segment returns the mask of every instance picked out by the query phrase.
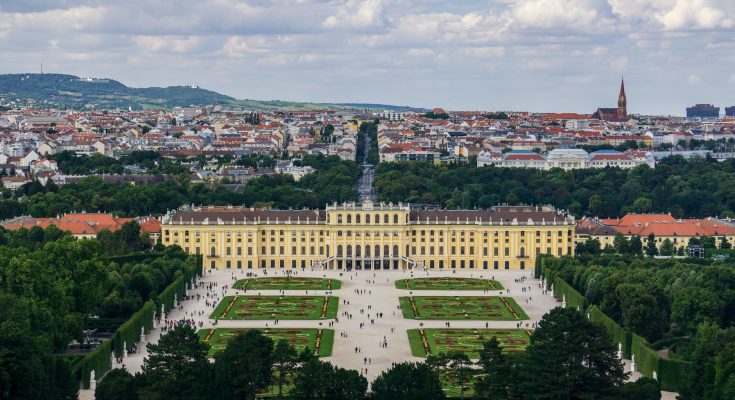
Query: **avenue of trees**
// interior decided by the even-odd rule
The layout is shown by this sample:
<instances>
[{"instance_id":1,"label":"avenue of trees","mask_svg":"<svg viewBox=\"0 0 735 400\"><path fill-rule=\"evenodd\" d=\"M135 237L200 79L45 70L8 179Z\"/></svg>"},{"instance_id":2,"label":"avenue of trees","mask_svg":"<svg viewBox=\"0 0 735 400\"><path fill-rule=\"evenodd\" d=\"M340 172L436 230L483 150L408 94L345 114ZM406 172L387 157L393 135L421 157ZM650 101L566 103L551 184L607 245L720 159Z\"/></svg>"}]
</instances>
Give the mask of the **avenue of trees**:
<instances>
[{"instance_id":1,"label":"avenue of trees","mask_svg":"<svg viewBox=\"0 0 735 400\"><path fill-rule=\"evenodd\" d=\"M614 217L633 212L669 212L676 217L735 216L735 160L720 162L710 159L685 160L680 157L667 157L653 169L643 166L628 170L616 168L574 170L570 171L488 167L477 168L473 165L459 164L439 166L422 162L380 163L376 169L376 189L379 200L384 201L439 204L448 208L486 208L500 203L517 204L549 204L568 210L577 216L587 215L603 217Z\"/></svg>"},{"instance_id":2,"label":"avenue of trees","mask_svg":"<svg viewBox=\"0 0 735 400\"><path fill-rule=\"evenodd\" d=\"M634 383L625 383L627 375L604 328L589 321L576 310L556 308L543 317L527 351L516 353L503 353L496 338L488 338L477 362L470 361L462 352L432 356L422 363L400 362L374 379L369 393L367 380L356 371L343 369L319 360L308 349L299 354L283 340L276 343L254 330L239 335L230 342L225 350L217 354L213 363L209 363L206 357L208 346L202 343L192 328L184 326L174 328L156 344L148 344L149 357L145 360L142 373L134 375L119 369L111 372L98 383L95 400L192 399L239 399L252 400L267 392L275 398L349 400L437 400L446 398L440 376L449 375L462 385L460 396L465 398L501 400L583 399L660 400L660 388L655 380L644 378ZM474 395L467 394L470 388L474 389Z\"/></svg>"},{"instance_id":3,"label":"avenue of trees","mask_svg":"<svg viewBox=\"0 0 735 400\"><path fill-rule=\"evenodd\" d=\"M266 206L284 209L293 208L317 208L333 202L352 201L356 196L355 185L361 173L361 167L354 161L343 161L335 156L305 156L302 164L314 167L318 171L305 176L297 183L291 175L266 175L250 180L240 193L219 187L211 188L207 185L190 183L187 175L181 175L173 179L154 184L138 185L107 183L96 177L90 177L60 188L52 184L44 186L37 182L30 183L19 191L25 195L20 201L12 200L0 201L0 218L6 219L18 215L28 214L37 217L49 217L68 212L110 212L123 216L137 216L162 213L186 204Z\"/></svg>"},{"instance_id":4,"label":"avenue of trees","mask_svg":"<svg viewBox=\"0 0 735 400\"><path fill-rule=\"evenodd\" d=\"M681 393L684 400L708 400L734 398L735 394L735 300L735 265L707 260L689 260L638 258L604 255L599 257L585 256L575 258L545 259L545 276L559 276L584 295L588 302L598 306L604 313L626 329L647 339L654 349L667 349L667 356L689 361L695 366Z\"/></svg>"},{"instance_id":5,"label":"avenue of trees","mask_svg":"<svg viewBox=\"0 0 735 400\"><path fill-rule=\"evenodd\" d=\"M122 262L112 255L142 249L140 235L135 226L127 226L124 233L113 233L114 241L98 240L77 240L52 226L45 230L36 227L12 232L0 229L0 399L60 399L75 398L79 384L77 378L71 376L69 359L59 356L74 341L81 343L86 329L110 332L141 307L145 301L159 293L195 260L189 257L178 247L159 249L150 257L142 257L138 260Z\"/></svg>"}]
</instances>

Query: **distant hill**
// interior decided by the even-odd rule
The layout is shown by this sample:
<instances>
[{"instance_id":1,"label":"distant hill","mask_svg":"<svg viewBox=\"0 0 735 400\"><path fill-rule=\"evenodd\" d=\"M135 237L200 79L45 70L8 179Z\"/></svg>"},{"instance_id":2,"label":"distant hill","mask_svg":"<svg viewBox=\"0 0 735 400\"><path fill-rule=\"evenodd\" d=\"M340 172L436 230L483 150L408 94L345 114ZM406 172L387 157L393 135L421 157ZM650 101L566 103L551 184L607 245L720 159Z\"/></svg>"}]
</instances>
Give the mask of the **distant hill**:
<instances>
[{"instance_id":1,"label":"distant hill","mask_svg":"<svg viewBox=\"0 0 735 400\"><path fill-rule=\"evenodd\" d=\"M315 110L319 109L344 110L368 108L375 109L409 109L409 107L382 105L374 105L370 107L366 104L328 104L279 101L241 100L212 91L193 86L183 86L132 88L112 79L82 78L73 75L59 74L0 74L0 97L9 100L21 99L34 101L39 108L62 108L83 109L87 108L108 109L131 107L135 109L148 108L165 108L195 106L218 105L226 109L242 108L261 111L270 110Z\"/></svg>"}]
</instances>

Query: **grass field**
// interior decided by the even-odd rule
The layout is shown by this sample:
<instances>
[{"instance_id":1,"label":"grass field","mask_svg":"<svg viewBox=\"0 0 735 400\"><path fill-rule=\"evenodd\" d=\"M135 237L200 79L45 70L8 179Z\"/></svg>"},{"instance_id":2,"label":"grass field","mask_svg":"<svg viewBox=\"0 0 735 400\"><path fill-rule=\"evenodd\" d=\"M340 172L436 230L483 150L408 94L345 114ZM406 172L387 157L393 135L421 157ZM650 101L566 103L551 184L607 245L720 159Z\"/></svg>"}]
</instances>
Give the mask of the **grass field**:
<instances>
[{"instance_id":1,"label":"grass field","mask_svg":"<svg viewBox=\"0 0 735 400\"><path fill-rule=\"evenodd\" d=\"M493 337L497 338L503 351L507 352L524 351L530 342L530 331L519 329L466 329L443 328L439 329L414 329L408 330L408 334L412 355L419 357L425 357L430 354L447 353L451 351L461 351L473 359L478 359L484 342Z\"/></svg>"},{"instance_id":2,"label":"grass field","mask_svg":"<svg viewBox=\"0 0 735 400\"><path fill-rule=\"evenodd\" d=\"M503 285L494 280L474 278L435 277L437 278L424 278L402 279L395 282L396 288L400 289L415 290L503 290Z\"/></svg>"},{"instance_id":3,"label":"grass field","mask_svg":"<svg viewBox=\"0 0 735 400\"><path fill-rule=\"evenodd\" d=\"M270 338L275 342L285 338L299 353L307 347L315 351L318 356L323 357L331 356L334 338L334 331L330 329L322 329L320 334L320 329L300 328L263 328L258 330L264 335ZM217 328L213 329L205 329L197 332L201 340L210 346L208 356L212 357L217 353L225 349L229 341L237 335L245 332L249 330L248 328ZM319 339L319 346L317 350L317 339Z\"/></svg>"},{"instance_id":4,"label":"grass field","mask_svg":"<svg viewBox=\"0 0 735 400\"><path fill-rule=\"evenodd\" d=\"M512 297L480 296L414 296L412 297L400 297L399 300L404 318L424 320L485 320L508 321L517 321L529 319L527 315Z\"/></svg>"},{"instance_id":5,"label":"grass field","mask_svg":"<svg viewBox=\"0 0 735 400\"><path fill-rule=\"evenodd\" d=\"M210 317L214 319L235 320L308 320L331 319L336 318L339 301L338 297L332 296L226 296L217 306Z\"/></svg>"},{"instance_id":6,"label":"grass field","mask_svg":"<svg viewBox=\"0 0 735 400\"><path fill-rule=\"evenodd\" d=\"M239 280L233 285L233 289L262 290L336 290L341 288L341 281L334 279L299 277L263 277L261 278L251 278Z\"/></svg>"}]
</instances>

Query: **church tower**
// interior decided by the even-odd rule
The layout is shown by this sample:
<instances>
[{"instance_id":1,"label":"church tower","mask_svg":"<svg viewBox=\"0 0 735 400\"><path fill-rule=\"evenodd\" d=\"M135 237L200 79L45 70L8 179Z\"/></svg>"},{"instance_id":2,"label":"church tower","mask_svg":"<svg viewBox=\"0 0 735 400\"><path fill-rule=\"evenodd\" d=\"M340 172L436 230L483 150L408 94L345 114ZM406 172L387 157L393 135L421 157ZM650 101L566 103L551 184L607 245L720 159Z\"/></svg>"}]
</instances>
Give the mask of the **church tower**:
<instances>
[{"instance_id":1,"label":"church tower","mask_svg":"<svg viewBox=\"0 0 735 400\"><path fill-rule=\"evenodd\" d=\"M627 101L625 93L624 84L624 79L621 78L621 84L619 96L617 106L617 119L627 119Z\"/></svg>"}]
</instances>

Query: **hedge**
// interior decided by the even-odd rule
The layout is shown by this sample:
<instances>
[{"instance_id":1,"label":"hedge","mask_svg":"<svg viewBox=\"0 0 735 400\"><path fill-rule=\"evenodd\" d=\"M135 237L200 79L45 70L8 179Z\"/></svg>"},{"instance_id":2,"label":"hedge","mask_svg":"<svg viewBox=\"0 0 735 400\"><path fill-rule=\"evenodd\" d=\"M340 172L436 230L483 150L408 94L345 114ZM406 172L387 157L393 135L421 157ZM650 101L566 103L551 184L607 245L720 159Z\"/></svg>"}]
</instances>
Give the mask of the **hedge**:
<instances>
[{"instance_id":1,"label":"hedge","mask_svg":"<svg viewBox=\"0 0 735 400\"><path fill-rule=\"evenodd\" d=\"M660 358L659 363L658 378L662 388L666 390L679 392L686 387L687 377L691 376L692 365L690 362Z\"/></svg>"},{"instance_id":2,"label":"hedge","mask_svg":"<svg viewBox=\"0 0 735 400\"><path fill-rule=\"evenodd\" d=\"M563 279L557 276L554 282L555 297L560 301L565 298L567 307L579 309L581 311L586 310L586 298Z\"/></svg>"},{"instance_id":3,"label":"hedge","mask_svg":"<svg viewBox=\"0 0 735 400\"><path fill-rule=\"evenodd\" d=\"M183 299L187 285L192 279L194 277L202 274L202 257L198 256L194 265L190 265L186 267L179 277L175 279L172 283L165 288L157 298L158 307L156 309L156 314L160 319L160 305L164 305L165 311L168 312L173 306L175 296L178 301Z\"/></svg>"},{"instance_id":4,"label":"hedge","mask_svg":"<svg viewBox=\"0 0 735 400\"><path fill-rule=\"evenodd\" d=\"M71 369L72 375L79 377L82 381L82 387L85 389L89 389L90 383L91 371L95 370L95 379L99 380L111 367L112 339L107 339L91 352L84 356L80 362L73 365Z\"/></svg>"},{"instance_id":5,"label":"hedge","mask_svg":"<svg viewBox=\"0 0 735 400\"><path fill-rule=\"evenodd\" d=\"M615 345L622 344L622 350L624 358L630 358L631 354L631 346L632 334L624 329L599 309L595 304L589 307L588 311L591 321L603 325L608 333L614 341Z\"/></svg>"},{"instance_id":6,"label":"hedge","mask_svg":"<svg viewBox=\"0 0 735 400\"><path fill-rule=\"evenodd\" d=\"M117 357L123 357L123 345L129 346L138 342L140 338L141 328L146 332L150 331L152 328L156 305L153 300L148 300L144 305L129 318L126 322L119 326L114 335L115 353Z\"/></svg>"}]
</instances>

